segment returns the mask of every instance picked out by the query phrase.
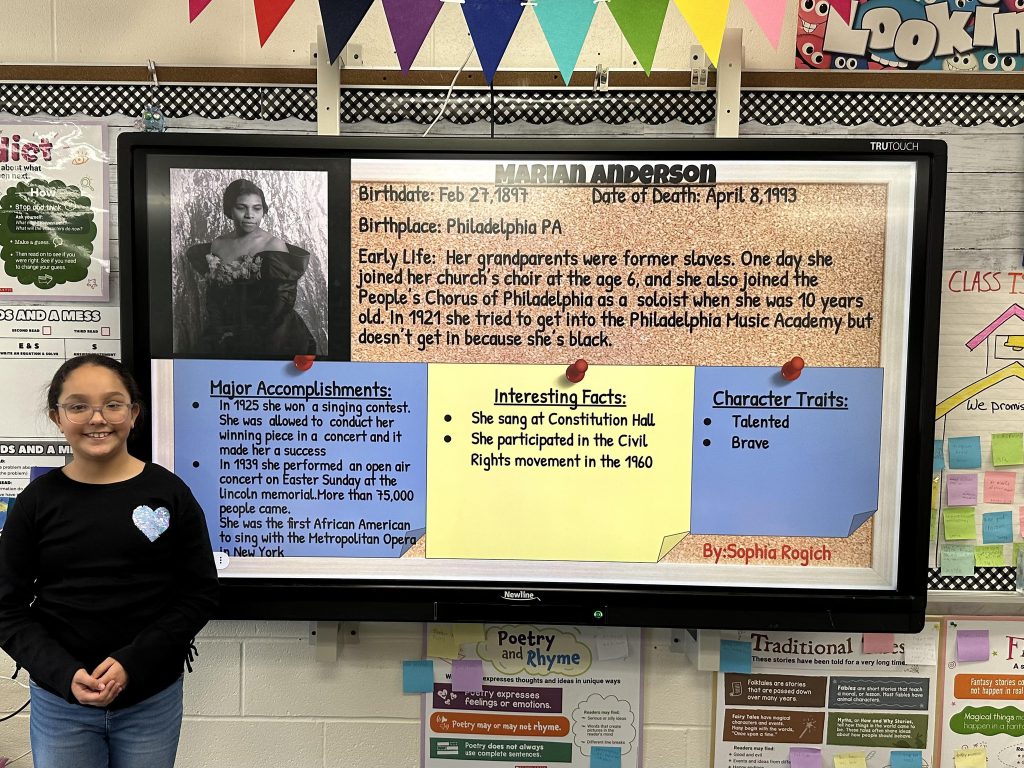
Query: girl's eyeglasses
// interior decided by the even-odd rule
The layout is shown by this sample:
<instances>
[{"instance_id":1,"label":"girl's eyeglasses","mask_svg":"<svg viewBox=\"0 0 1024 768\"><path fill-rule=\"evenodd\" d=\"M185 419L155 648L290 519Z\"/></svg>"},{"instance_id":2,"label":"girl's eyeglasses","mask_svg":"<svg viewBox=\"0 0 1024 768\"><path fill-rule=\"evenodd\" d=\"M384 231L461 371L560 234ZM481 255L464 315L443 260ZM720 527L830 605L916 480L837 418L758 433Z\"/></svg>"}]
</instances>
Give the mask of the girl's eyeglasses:
<instances>
[{"instance_id":1,"label":"girl's eyeglasses","mask_svg":"<svg viewBox=\"0 0 1024 768\"><path fill-rule=\"evenodd\" d=\"M58 404L58 407L63 409L67 418L71 423L84 424L91 421L95 412L100 412L104 420L111 424L123 423L129 416L133 404L119 401L112 401L100 406L94 406L81 402Z\"/></svg>"}]
</instances>

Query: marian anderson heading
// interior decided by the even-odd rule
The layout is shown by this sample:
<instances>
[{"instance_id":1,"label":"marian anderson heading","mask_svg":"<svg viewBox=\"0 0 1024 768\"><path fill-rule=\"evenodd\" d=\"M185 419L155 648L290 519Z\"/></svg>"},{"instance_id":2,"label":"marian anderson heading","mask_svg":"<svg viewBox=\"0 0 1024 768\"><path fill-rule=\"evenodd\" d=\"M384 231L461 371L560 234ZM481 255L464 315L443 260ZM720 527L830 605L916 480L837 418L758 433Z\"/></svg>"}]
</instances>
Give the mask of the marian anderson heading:
<instances>
[{"instance_id":1,"label":"marian anderson heading","mask_svg":"<svg viewBox=\"0 0 1024 768\"><path fill-rule=\"evenodd\" d=\"M717 173L715 164L645 164L641 165L613 164L595 165L587 178L587 167L582 164L543 164L539 163L525 164L510 163L495 165L495 185L554 184L579 185L624 184L638 183L643 184L716 184Z\"/></svg>"}]
</instances>

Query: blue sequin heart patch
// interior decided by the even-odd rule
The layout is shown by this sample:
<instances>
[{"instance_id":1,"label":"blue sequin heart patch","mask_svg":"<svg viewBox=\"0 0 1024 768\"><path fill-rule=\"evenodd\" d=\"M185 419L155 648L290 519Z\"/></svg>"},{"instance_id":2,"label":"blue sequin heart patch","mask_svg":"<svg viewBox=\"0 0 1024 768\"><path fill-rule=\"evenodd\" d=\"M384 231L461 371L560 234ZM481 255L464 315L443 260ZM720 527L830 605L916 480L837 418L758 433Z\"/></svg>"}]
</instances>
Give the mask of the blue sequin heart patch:
<instances>
[{"instance_id":1,"label":"blue sequin heart patch","mask_svg":"<svg viewBox=\"0 0 1024 768\"><path fill-rule=\"evenodd\" d=\"M155 510L145 504L135 508L132 515L133 524L152 542L168 529L170 516L169 510L161 506Z\"/></svg>"}]
</instances>

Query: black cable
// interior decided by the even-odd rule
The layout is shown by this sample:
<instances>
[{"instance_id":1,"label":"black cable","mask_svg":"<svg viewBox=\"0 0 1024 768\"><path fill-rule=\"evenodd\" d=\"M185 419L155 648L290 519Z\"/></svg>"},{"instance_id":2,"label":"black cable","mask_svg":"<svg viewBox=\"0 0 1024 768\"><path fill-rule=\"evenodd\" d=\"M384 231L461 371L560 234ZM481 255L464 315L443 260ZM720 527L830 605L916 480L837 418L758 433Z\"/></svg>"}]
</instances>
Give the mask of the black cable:
<instances>
[{"instance_id":1,"label":"black cable","mask_svg":"<svg viewBox=\"0 0 1024 768\"><path fill-rule=\"evenodd\" d=\"M0 719L0 723L10 719L14 717L20 713L29 706L31 700L28 700L18 709L12 713L1 718Z\"/></svg>"}]
</instances>

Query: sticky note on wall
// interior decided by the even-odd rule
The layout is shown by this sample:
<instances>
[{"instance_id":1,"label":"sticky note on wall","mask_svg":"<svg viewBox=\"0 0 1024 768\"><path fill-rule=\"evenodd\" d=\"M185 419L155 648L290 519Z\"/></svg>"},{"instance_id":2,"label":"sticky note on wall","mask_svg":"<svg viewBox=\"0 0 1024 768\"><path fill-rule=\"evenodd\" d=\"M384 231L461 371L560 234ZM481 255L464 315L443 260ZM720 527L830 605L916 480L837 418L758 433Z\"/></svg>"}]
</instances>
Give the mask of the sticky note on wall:
<instances>
[{"instance_id":1,"label":"sticky note on wall","mask_svg":"<svg viewBox=\"0 0 1024 768\"><path fill-rule=\"evenodd\" d=\"M977 473L961 473L947 475L947 501L950 506L974 506L977 502Z\"/></svg>"},{"instance_id":2,"label":"sticky note on wall","mask_svg":"<svg viewBox=\"0 0 1024 768\"><path fill-rule=\"evenodd\" d=\"M1024 465L1024 433L998 433L992 435L992 462L994 466Z\"/></svg>"},{"instance_id":3,"label":"sticky note on wall","mask_svg":"<svg viewBox=\"0 0 1024 768\"><path fill-rule=\"evenodd\" d=\"M974 575L975 559L975 549L973 545L943 543L941 551L940 570L941 577L956 576L965 577Z\"/></svg>"},{"instance_id":4,"label":"sticky note on wall","mask_svg":"<svg viewBox=\"0 0 1024 768\"><path fill-rule=\"evenodd\" d=\"M791 747L789 752L790 768L822 768L822 759L821 750L817 748L799 747Z\"/></svg>"},{"instance_id":5,"label":"sticky note on wall","mask_svg":"<svg viewBox=\"0 0 1024 768\"><path fill-rule=\"evenodd\" d=\"M959 628L956 632L956 653L957 661L987 661L991 652L988 629L982 629L968 630Z\"/></svg>"},{"instance_id":6,"label":"sticky note on wall","mask_svg":"<svg viewBox=\"0 0 1024 768\"><path fill-rule=\"evenodd\" d=\"M1002 504L1011 504L1014 500L1017 474L1013 472L985 472L984 477L984 490L983 499L985 503Z\"/></svg>"},{"instance_id":7,"label":"sticky note on wall","mask_svg":"<svg viewBox=\"0 0 1024 768\"><path fill-rule=\"evenodd\" d=\"M976 540L976 528L975 509L972 505L965 507L949 507L943 510L943 527L944 537L947 541L968 540L972 541Z\"/></svg>"},{"instance_id":8,"label":"sticky note on wall","mask_svg":"<svg viewBox=\"0 0 1024 768\"><path fill-rule=\"evenodd\" d=\"M919 750L903 750L899 751L892 751L890 754L890 768L922 768L923 764L922 752Z\"/></svg>"},{"instance_id":9,"label":"sticky note on wall","mask_svg":"<svg viewBox=\"0 0 1024 768\"><path fill-rule=\"evenodd\" d=\"M1011 510L988 512L982 515L982 526L983 540L985 544L1008 543L1013 542L1013 516Z\"/></svg>"},{"instance_id":10,"label":"sticky note on wall","mask_svg":"<svg viewBox=\"0 0 1024 768\"><path fill-rule=\"evenodd\" d=\"M974 747L954 750L954 768L987 768L987 750L983 747Z\"/></svg>"},{"instance_id":11,"label":"sticky note on wall","mask_svg":"<svg viewBox=\"0 0 1024 768\"><path fill-rule=\"evenodd\" d=\"M973 469L982 467L981 443L979 435L968 437L954 437L949 439L949 468L954 469Z\"/></svg>"}]
</instances>

